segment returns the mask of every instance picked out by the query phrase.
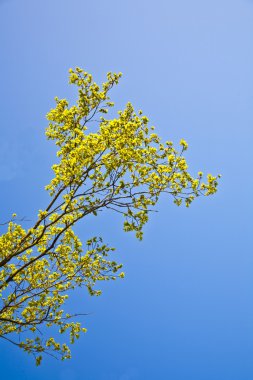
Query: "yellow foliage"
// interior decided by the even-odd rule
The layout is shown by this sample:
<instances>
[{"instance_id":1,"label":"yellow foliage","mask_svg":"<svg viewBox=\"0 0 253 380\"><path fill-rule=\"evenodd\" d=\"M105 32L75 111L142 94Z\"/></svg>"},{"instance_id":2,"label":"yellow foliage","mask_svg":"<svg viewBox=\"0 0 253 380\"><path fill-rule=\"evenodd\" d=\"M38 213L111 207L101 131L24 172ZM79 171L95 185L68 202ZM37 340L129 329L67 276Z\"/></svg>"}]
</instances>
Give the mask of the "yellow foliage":
<instances>
[{"instance_id":1,"label":"yellow foliage","mask_svg":"<svg viewBox=\"0 0 253 380\"><path fill-rule=\"evenodd\" d=\"M87 329L73 319L76 315L65 314L63 307L70 290L78 286L86 287L90 295L100 295L101 291L94 288L96 282L124 277L124 272L118 272L122 265L108 259L108 255L113 249L104 244L101 238L95 237L87 241L85 248L72 228L79 220L90 214L97 215L97 212L106 209L122 213L125 231L135 231L137 239L142 239L142 230L150 212L156 204L161 193L167 193L179 206L183 201L187 207L198 195L210 195L215 193L217 188L217 177L207 175L207 183L202 183L202 171L194 179L189 173L186 161L182 154L188 146L184 140L180 140L181 150L176 150L170 141L162 143L152 127L148 126L148 119L140 110L137 114L130 102L115 118L105 118L109 108L114 106L107 93L119 81L121 74L108 73L106 82L100 87L93 81L92 76L79 68L70 71L69 83L78 86L78 99L76 105L70 106L66 99L55 98L56 105L47 115L49 122L46 132L47 139L54 140L58 148L58 162L52 166L55 175L46 187L51 199L46 210L39 210L36 223L27 230L15 222L16 214L13 214L7 230L0 238L0 287L1 295L0 318L0 336L16 344L27 352L35 355L37 364L39 365L43 354L50 353L63 359L70 358L70 349L65 343L61 345L52 337L46 338L40 334L39 326L44 325L50 329L56 327L61 334L69 331L71 344Z\"/></svg>"}]
</instances>

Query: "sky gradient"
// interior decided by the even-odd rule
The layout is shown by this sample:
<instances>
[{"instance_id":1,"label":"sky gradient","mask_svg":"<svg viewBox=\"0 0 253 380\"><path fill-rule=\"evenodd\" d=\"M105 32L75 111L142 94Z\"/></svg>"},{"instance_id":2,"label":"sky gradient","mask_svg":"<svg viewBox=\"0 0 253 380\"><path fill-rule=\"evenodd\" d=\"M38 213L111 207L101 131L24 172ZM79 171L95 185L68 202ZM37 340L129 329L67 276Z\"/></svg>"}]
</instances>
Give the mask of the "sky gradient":
<instances>
[{"instance_id":1,"label":"sky gradient","mask_svg":"<svg viewBox=\"0 0 253 380\"><path fill-rule=\"evenodd\" d=\"M91 72L98 83L103 81L107 71L123 71L123 79L111 95L118 109L122 109L127 101L131 101L137 109L142 109L162 137L178 143L182 137L189 143L189 149L186 155L192 175L201 170L205 173L222 174L218 194L209 198L196 200L189 209L176 207L168 197L162 198L144 231L144 239L140 244L134 236L123 232L121 218L109 213L81 222L76 230L82 239L100 234L108 244L117 247L116 259L124 264L126 279L104 284L102 297L92 298L84 291L73 292L70 306L77 311L90 313L83 322L88 331L72 348L73 359L62 363L47 357L39 368L35 367L33 358L5 342L0 342L1 378L11 380L50 379L61 380L253 380L253 297L252 202L253 181L252 170L253 110L253 1L249 0L159 0L155 1L133 0L122 1L46 0L0 0L1 93L0 167L1 222L7 220L13 212L30 220L48 203L48 195L43 189L53 175L50 168L55 161L55 147L44 136L46 123L45 115L54 104L54 97L74 99L74 89L68 86L68 71L70 67L80 66ZM29 227L29 221L23 225Z\"/></svg>"}]
</instances>

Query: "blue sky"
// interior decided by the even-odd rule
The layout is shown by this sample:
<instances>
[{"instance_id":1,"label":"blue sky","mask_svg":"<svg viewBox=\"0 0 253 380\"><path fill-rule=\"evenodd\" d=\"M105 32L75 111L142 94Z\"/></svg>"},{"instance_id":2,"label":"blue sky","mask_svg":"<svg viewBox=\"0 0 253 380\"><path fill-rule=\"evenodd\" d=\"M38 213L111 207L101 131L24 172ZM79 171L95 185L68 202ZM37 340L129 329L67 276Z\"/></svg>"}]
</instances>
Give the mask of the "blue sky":
<instances>
[{"instance_id":1,"label":"blue sky","mask_svg":"<svg viewBox=\"0 0 253 380\"><path fill-rule=\"evenodd\" d=\"M0 0L1 96L0 183L1 205L1 222L14 212L33 220L37 210L44 207L48 200L44 187L52 176L50 168L55 161L53 144L44 137L45 115L53 105L54 96L73 98L75 93L67 84L67 72L70 67L79 66L89 70L98 82L103 80L107 71L123 71L121 83L113 92L112 96L119 110L128 100L147 114L161 136L177 143L183 137L190 144L187 156L191 172L222 173L219 191L214 197L196 200L190 209L178 208L164 196L158 205L159 213L155 213L146 227L143 243L136 241L133 235L123 233L121 219L109 214L82 222L77 229L83 239L97 233L102 235L108 243L117 247L117 257L124 265L126 279L103 285L103 296L93 299L84 292L73 293L72 308L92 313L83 321L89 332L80 339L72 349L73 360L64 362L46 359L39 368L35 367L32 357L1 341L1 376L10 380L50 379L59 380L145 380L157 379L188 380L253 380L253 296L252 213L253 68L253 1L249 0L158 0L154 2L141 0L116 1L48 0Z\"/></svg>"}]
</instances>

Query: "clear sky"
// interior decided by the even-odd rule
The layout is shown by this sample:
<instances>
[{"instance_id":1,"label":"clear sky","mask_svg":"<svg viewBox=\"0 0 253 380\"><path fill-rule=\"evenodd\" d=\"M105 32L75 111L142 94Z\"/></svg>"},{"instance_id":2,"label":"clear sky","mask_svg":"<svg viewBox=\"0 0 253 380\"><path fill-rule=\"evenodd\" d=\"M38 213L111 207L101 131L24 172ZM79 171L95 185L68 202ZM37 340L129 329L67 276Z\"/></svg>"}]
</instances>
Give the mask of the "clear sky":
<instances>
[{"instance_id":1,"label":"clear sky","mask_svg":"<svg viewBox=\"0 0 253 380\"><path fill-rule=\"evenodd\" d=\"M95 0L0 0L0 62L1 82L0 173L1 221L5 221L14 211L32 221L38 209L46 205L48 199L44 187L53 175L50 169L55 160L53 143L46 141L44 134L46 124L45 115L54 104L54 96L74 98L74 91L67 86L68 68L76 66L84 67L92 73L98 82L103 80L107 71L123 71L122 82L112 95L117 107L121 109L128 100L147 114L161 136L177 143L183 137L190 144L187 156L192 174L200 170L222 175L219 191L214 197L196 200L190 209L178 208L166 197L162 198L145 231L144 242L135 241L134 235L123 233L121 219L111 214L81 222L77 230L83 239L98 233L110 244L117 247L118 260L124 264L126 279L103 285L103 296L93 299L84 292L74 292L71 306L77 311L92 313L83 321L89 332L79 340L72 349L73 360L64 362L46 359L39 368L35 367L33 359L5 342L0 342L1 378L11 380L49 379L62 380L253 380L253 291L252 204L253 177L252 172L253 104L253 1L249 0L145 0Z\"/></svg>"}]
</instances>

